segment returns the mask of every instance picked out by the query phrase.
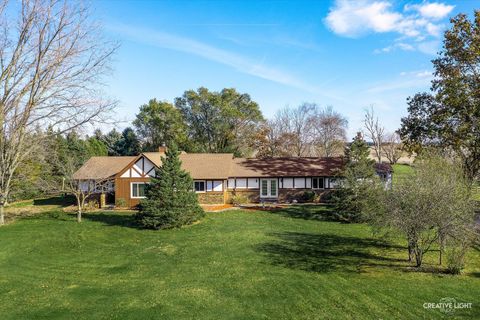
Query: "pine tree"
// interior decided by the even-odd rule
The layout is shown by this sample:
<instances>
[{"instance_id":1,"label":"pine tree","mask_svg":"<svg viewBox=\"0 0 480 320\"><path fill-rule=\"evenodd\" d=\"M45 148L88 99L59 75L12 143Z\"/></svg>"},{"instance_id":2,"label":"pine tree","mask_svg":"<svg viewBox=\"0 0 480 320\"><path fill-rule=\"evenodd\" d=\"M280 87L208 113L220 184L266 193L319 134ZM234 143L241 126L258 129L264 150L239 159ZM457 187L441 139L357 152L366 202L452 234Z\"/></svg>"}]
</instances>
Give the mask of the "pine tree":
<instances>
[{"instance_id":1,"label":"pine tree","mask_svg":"<svg viewBox=\"0 0 480 320\"><path fill-rule=\"evenodd\" d=\"M375 175L375 171L374 167L375 161L369 158L370 153L370 149L368 145L361 135L361 133L357 133L357 136L353 140L349 147L346 148L345 153L345 157L346 163L344 175L346 178L351 177L355 179L366 179L371 178Z\"/></svg>"},{"instance_id":2,"label":"pine tree","mask_svg":"<svg viewBox=\"0 0 480 320\"><path fill-rule=\"evenodd\" d=\"M179 153L177 148L174 144L166 151L166 158L162 158L162 167L156 171L156 178L152 178L151 182L148 186L146 192L146 198L141 203L139 212L137 215L138 222L146 228L157 229L165 229L178 227L192 223L203 216L204 212L198 203L197 196L193 189L193 181L189 174L181 168L181 162L178 156Z\"/></svg>"},{"instance_id":3,"label":"pine tree","mask_svg":"<svg viewBox=\"0 0 480 320\"><path fill-rule=\"evenodd\" d=\"M342 173L342 186L333 197L333 201L337 217L341 220L347 222L354 222L359 220L363 205L363 201L367 201L367 195L376 185L377 180L376 178L373 159L369 159L369 147L360 133L353 139L351 144L345 149L345 167Z\"/></svg>"}]
</instances>

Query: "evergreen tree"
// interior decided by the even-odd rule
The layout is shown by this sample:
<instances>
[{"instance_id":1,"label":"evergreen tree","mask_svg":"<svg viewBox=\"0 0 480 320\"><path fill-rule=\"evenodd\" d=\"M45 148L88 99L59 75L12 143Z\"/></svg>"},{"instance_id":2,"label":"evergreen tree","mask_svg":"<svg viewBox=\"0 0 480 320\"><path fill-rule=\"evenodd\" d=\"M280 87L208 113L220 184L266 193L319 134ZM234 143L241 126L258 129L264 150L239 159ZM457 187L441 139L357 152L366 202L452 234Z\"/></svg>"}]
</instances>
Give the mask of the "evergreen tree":
<instances>
[{"instance_id":1,"label":"evergreen tree","mask_svg":"<svg viewBox=\"0 0 480 320\"><path fill-rule=\"evenodd\" d=\"M162 167L156 171L156 178L152 178L151 183L147 186L146 197L141 203L139 212L137 216L138 221L146 228L157 229L165 229L178 227L192 223L203 216L204 212L198 203L197 196L193 189L193 181L190 175L181 168L181 163L176 145L172 145L166 152L166 158L162 158Z\"/></svg>"},{"instance_id":2,"label":"evergreen tree","mask_svg":"<svg viewBox=\"0 0 480 320\"><path fill-rule=\"evenodd\" d=\"M115 129L113 129L105 135L102 135L101 141L107 146L108 155L111 156L116 156L120 155L120 153L118 149L121 138L122 140L122 135Z\"/></svg>"},{"instance_id":3,"label":"evergreen tree","mask_svg":"<svg viewBox=\"0 0 480 320\"><path fill-rule=\"evenodd\" d=\"M334 206L336 210L336 214L339 219L346 222L354 222L360 220L360 214L365 201L367 201L369 192L375 190L378 185L374 167L374 161L369 158L369 147L359 132L345 152L345 168L341 174L342 178L342 183L341 187L333 197Z\"/></svg>"},{"instance_id":4,"label":"evergreen tree","mask_svg":"<svg viewBox=\"0 0 480 320\"><path fill-rule=\"evenodd\" d=\"M141 147L140 142L136 134L132 128L128 127L122 132L121 139L117 141L116 148L118 154L122 156L135 156L141 153Z\"/></svg>"},{"instance_id":5,"label":"evergreen tree","mask_svg":"<svg viewBox=\"0 0 480 320\"><path fill-rule=\"evenodd\" d=\"M346 163L344 175L347 177L351 177L357 179L365 179L373 177L375 173L374 167L375 161L369 158L370 153L370 149L366 141L362 137L361 133L357 133L357 136L353 140L351 144L345 150L345 159Z\"/></svg>"}]
</instances>

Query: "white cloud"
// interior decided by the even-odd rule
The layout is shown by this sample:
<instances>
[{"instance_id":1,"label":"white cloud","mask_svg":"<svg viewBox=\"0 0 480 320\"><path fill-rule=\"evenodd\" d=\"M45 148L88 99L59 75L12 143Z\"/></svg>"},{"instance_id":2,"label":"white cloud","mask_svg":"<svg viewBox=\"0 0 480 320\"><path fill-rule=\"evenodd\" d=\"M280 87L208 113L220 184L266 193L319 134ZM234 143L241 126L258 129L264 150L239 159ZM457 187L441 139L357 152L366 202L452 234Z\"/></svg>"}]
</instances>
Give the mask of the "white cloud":
<instances>
[{"instance_id":1,"label":"white cloud","mask_svg":"<svg viewBox=\"0 0 480 320\"><path fill-rule=\"evenodd\" d=\"M426 18L437 19L441 19L446 17L453 10L455 6L451 5L447 5L442 3L423 3L425 4L418 5L406 6L406 11L410 8L417 10L420 14L422 16Z\"/></svg>"},{"instance_id":2,"label":"white cloud","mask_svg":"<svg viewBox=\"0 0 480 320\"><path fill-rule=\"evenodd\" d=\"M403 16L390 10L391 4L384 1L373 2L363 1L354 1L340 0L336 2L335 7L331 9L325 20L328 27L334 32L341 35L354 37L370 31L377 32L387 32L394 31L398 22Z\"/></svg>"},{"instance_id":3,"label":"white cloud","mask_svg":"<svg viewBox=\"0 0 480 320\"><path fill-rule=\"evenodd\" d=\"M437 20L445 18L453 10L454 6L436 2L404 6L403 10L396 10L392 3L388 0L360 0L356 1L348 0L337 0L325 19L326 24L330 30L339 35L349 37L358 37L370 33L395 33L400 36L396 41L401 40L402 42L391 45L381 49L374 50L374 53L390 52L399 49L408 51L415 50L430 54L432 50L428 50L427 46L431 46L431 44L422 46L418 43L440 37L445 26ZM411 44L406 42L417 42L417 44Z\"/></svg>"},{"instance_id":4,"label":"white cloud","mask_svg":"<svg viewBox=\"0 0 480 320\"><path fill-rule=\"evenodd\" d=\"M394 44L383 48L381 49L375 49L374 52L375 54L388 53L398 49L405 51L414 51L415 49L415 47L407 43L399 42L398 42Z\"/></svg>"},{"instance_id":5,"label":"white cloud","mask_svg":"<svg viewBox=\"0 0 480 320\"><path fill-rule=\"evenodd\" d=\"M431 79L433 75L432 71L430 70L418 70L414 71L408 71L410 72L404 71L399 74L403 77L406 76L412 76L418 78L427 78Z\"/></svg>"}]
</instances>

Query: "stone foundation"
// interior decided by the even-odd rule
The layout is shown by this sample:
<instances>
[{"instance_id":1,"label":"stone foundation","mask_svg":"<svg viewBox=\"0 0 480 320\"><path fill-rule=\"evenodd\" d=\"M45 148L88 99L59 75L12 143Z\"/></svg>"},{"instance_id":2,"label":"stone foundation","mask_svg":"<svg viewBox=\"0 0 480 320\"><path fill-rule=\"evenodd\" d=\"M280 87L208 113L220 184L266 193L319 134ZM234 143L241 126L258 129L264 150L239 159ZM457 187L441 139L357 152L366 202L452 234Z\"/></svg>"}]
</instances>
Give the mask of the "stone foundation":
<instances>
[{"instance_id":1,"label":"stone foundation","mask_svg":"<svg viewBox=\"0 0 480 320\"><path fill-rule=\"evenodd\" d=\"M313 202L325 202L330 196L332 190L325 190L303 189L279 189L279 194L278 201L285 203L290 203L294 201L301 202L312 202L308 199L306 199L306 193L314 192L316 196L314 198Z\"/></svg>"},{"instance_id":2,"label":"stone foundation","mask_svg":"<svg viewBox=\"0 0 480 320\"><path fill-rule=\"evenodd\" d=\"M199 203L202 204L224 204L224 196L223 192L207 192L205 193L197 193Z\"/></svg>"},{"instance_id":3,"label":"stone foundation","mask_svg":"<svg viewBox=\"0 0 480 320\"><path fill-rule=\"evenodd\" d=\"M232 204L232 197L236 195L244 196L248 199L248 203L258 203L260 202L259 189L240 190L236 189L238 190L231 190L227 191L227 194L226 203Z\"/></svg>"},{"instance_id":4,"label":"stone foundation","mask_svg":"<svg viewBox=\"0 0 480 320\"><path fill-rule=\"evenodd\" d=\"M332 194L333 190L324 190L302 189L279 189L279 193L278 198L266 199L262 200L284 203L299 202L306 202L305 195L306 192L312 192L312 191L316 194L314 202L328 202ZM232 197L235 195L243 195L248 199L248 203L261 203L260 193L259 189L240 190L236 190L231 190L227 191L226 203L232 203Z\"/></svg>"}]
</instances>

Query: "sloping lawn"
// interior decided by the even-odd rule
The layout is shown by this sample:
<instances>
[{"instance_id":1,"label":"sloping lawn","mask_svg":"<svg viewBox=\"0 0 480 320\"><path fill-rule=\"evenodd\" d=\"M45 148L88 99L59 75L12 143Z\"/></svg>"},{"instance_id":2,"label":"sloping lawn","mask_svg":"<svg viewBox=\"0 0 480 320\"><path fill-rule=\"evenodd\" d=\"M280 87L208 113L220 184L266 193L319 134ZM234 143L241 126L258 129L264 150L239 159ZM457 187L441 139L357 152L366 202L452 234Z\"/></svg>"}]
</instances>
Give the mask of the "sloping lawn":
<instances>
[{"instance_id":1,"label":"sloping lawn","mask_svg":"<svg viewBox=\"0 0 480 320\"><path fill-rule=\"evenodd\" d=\"M76 223L72 215L54 211L32 218L21 219L0 229L0 319L424 319L453 318L436 310L423 309L425 302L438 302L442 298L454 298L460 302L473 302L473 309L455 310L455 318L471 319L480 318L480 253L475 250L471 252L466 274L457 277L438 273L413 272L406 261L406 250L401 242L376 239L366 225L319 221L327 210L323 207L299 207L278 212L236 211L209 214L200 223L177 230L156 231L136 229L130 214L114 212L88 214L81 224ZM431 267L435 266L436 254L432 253L427 260ZM317 212L316 219L308 219Z\"/></svg>"}]
</instances>

